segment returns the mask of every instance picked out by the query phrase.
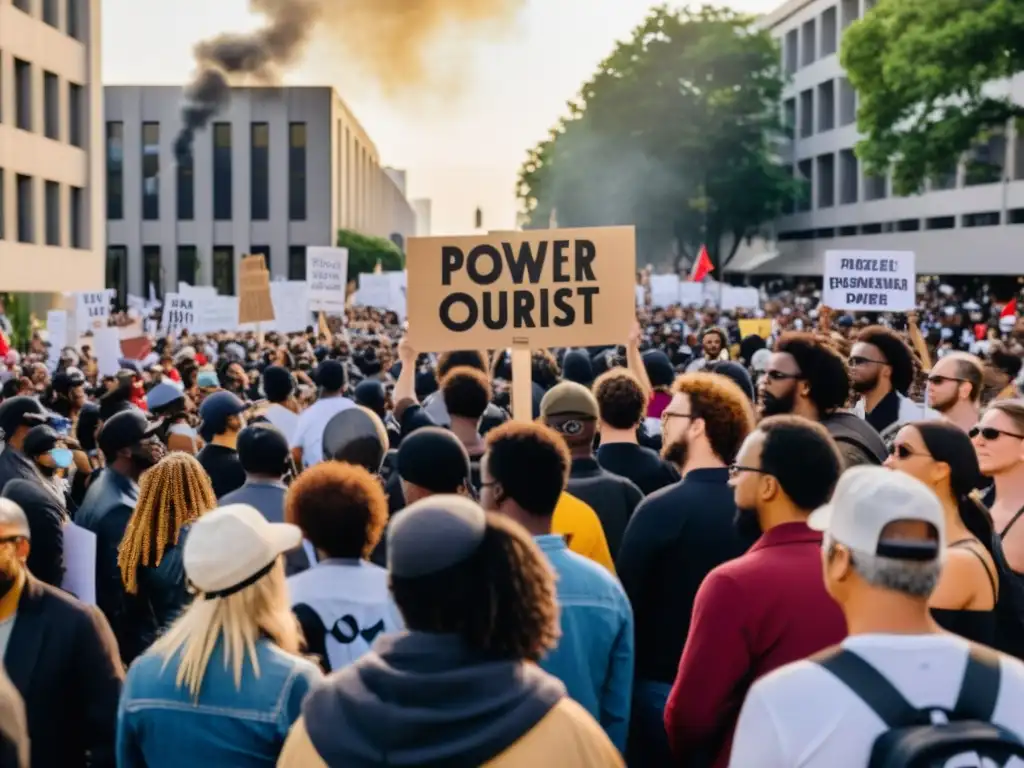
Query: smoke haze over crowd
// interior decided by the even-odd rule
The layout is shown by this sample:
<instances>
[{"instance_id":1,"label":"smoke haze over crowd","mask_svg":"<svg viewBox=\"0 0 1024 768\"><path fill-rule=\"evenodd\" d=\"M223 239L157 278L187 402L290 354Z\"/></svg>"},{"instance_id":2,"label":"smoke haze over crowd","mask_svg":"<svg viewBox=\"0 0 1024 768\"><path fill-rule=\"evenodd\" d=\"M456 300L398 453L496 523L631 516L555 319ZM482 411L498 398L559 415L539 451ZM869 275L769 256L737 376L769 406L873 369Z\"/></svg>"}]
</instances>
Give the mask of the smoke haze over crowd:
<instances>
[{"instance_id":1,"label":"smoke haze over crowd","mask_svg":"<svg viewBox=\"0 0 1024 768\"><path fill-rule=\"evenodd\" d=\"M273 84L283 71L296 64L314 35L337 47L338 56L374 80L385 95L392 96L412 87L429 87L439 74L454 72L450 58L445 69L432 55L434 44L451 38L458 52L457 33L501 32L525 4L527 0L249 0L250 9L266 18L266 25L250 33L226 32L196 45L197 75L186 88L182 130L175 142L175 153L180 162L190 154L196 131L204 127L229 101L231 84Z\"/></svg>"}]
</instances>

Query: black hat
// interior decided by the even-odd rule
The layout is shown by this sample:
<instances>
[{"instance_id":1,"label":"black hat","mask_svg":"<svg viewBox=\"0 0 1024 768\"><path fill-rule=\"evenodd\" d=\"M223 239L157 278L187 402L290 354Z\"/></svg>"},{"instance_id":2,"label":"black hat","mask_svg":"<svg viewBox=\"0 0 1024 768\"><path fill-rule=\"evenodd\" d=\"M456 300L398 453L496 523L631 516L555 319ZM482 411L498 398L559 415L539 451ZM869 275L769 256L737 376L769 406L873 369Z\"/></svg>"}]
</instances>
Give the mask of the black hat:
<instances>
[{"instance_id":1,"label":"black hat","mask_svg":"<svg viewBox=\"0 0 1024 768\"><path fill-rule=\"evenodd\" d=\"M55 393L66 395L75 387L83 386L86 382L84 374L77 368L70 367L56 373L53 377L51 383L52 388Z\"/></svg>"},{"instance_id":2,"label":"black hat","mask_svg":"<svg viewBox=\"0 0 1024 768\"><path fill-rule=\"evenodd\" d=\"M63 439L50 425L39 425L29 430L23 442L23 453L30 458L34 458L42 455L53 449L59 441Z\"/></svg>"},{"instance_id":3,"label":"black hat","mask_svg":"<svg viewBox=\"0 0 1024 768\"><path fill-rule=\"evenodd\" d=\"M397 469L402 480L421 487L432 493L455 493L470 484L471 465L469 456L461 441L450 431L437 427L425 427L415 431L402 441L397 453Z\"/></svg>"},{"instance_id":4,"label":"black hat","mask_svg":"<svg viewBox=\"0 0 1024 768\"><path fill-rule=\"evenodd\" d=\"M568 381L574 382L588 387L592 385L595 377L591 359L585 350L568 350L565 355L562 365L563 378Z\"/></svg>"},{"instance_id":5,"label":"black hat","mask_svg":"<svg viewBox=\"0 0 1024 768\"><path fill-rule=\"evenodd\" d=\"M290 451L287 438L275 427L269 423L256 423L248 426L239 433L236 445L240 462L245 472L256 475L279 476L285 473Z\"/></svg>"},{"instance_id":6,"label":"black hat","mask_svg":"<svg viewBox=\"0 0 1024 768\"><path fill-rule=\"evenodd\" d=\"M386 429L378 416L368 409L355 405L339 412L330 419L324 429L322 447L325 460L341 461L362 466L375 475L380 472L389 444Z\"/></svg>"},{"instance_id":7,"label":"black hat","mask_svg":"<svg viewBox=\"0 0 1024 768\"><path fill-rule=\"evenodd\" d=\"M290 371L283 367L274 365L266 368L262 375L262 385L265 396L271 403L280 403L286 400L293 392L295 388L294 379Z\"/></svg>"},{"instance_id":8,"label":"black hat","mask_svg":"<svg viewBox=\"0 0 1024 768\"><path fill-rule=\"evenodd\" d=\"M210 441L215 435L225 432L228 419L245 411L246 407L244 402L232 393L221 390L209 395L203 402L199 410L199 415L201 420L200 433L204 440Z\"/></svg>"},{"instance_id":9,"label":"black hat","mask_svg":"<svg viewBox=\"0 0 1024 768\"><path fill-rule=\"evenodd\" d=\"M158 429L160 425L149 422L143 413L138 408L133 408L115 415L105 422L99 434L97 442L100 449L104 455L109 456L122 449L130 447L153 435Z\"/></svg>"},{"instance_id":10,"label":"black hat","mask_svg":"<svg viewBox=\"0 0 1024 768\"><path fill-rule=\"evenodd\" d=\"M47 417L45 410L36 398L22 395L9 398L0 405L0 429L6 437L11 436L22 425L33 426L46 423Z\"/></svg>"},{"instance_id":11,"label":"black hat","mask_svg":"<svg viewBox=\"0 0 1024 768\"><path fill-rule=\"evenodd\" d=\"M368 379L359 383L356 387L354 393L354 397L356 404L366 407L379 414L384 412L386 403L386 393L383 385L380 381L372 379Z\"/></svg>"},{"instance_id":12,"label":"black hat","mask_svg":"<svg viewBox=\"0 0 1024 768\"><path fill-rule=\"evenodd\" d=\"M319 387L328 392L339 392L344 388L346 378L344 364L337 360L329 359L322 362L317 368L315 372L314 379Z\"/></svg>"}]
</instances>

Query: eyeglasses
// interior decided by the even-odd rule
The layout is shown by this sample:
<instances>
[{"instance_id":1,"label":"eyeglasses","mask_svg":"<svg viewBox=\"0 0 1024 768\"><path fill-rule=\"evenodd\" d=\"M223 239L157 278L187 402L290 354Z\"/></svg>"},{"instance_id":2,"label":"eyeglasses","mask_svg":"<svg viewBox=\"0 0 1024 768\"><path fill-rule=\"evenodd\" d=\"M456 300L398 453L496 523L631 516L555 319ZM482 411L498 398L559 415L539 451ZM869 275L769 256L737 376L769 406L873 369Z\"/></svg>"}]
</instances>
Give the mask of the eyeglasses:
<instances>
[{"instance_id":1,"label":"eyeglasses","mask_svg":"<svg viewBox=\"0 0 1024 768\"><path fill-rule=\"evenodd\" d=\"M765 371L765 377L773 381L798 380L803 378L802 374L799 373L795 374L791 374L772 369Z\"/></svg>"},{"instance_id":2,"label":"eyeglasses","mask_svg":"<svg viewBox=\"0 0 1024 768\"><path fill-rule=\"evenodd\" d=\"M740 474L746 472L755 473L765 475L770 474L761 468L748 467L743 465L733 464L728 467L728 473L730 478L735 478Z\"/></svg>"},{"instance_id":3,"label":"eyeglasses","mask_svg":"<svg viewBox=\"0 0 1024 768\"><path fill-rule=\"evenodd\" d=\"M25 535L21 534L18 534L5 537L0 537L0 545L10 543L16 543L22 540L26 540L29 538Z\"/></svg>"},{"instance_id":4,"label":"eyeglasses","mask_svg":"<svg viewBox=\"0 0 1024 768\"><path fill-rule=\"evenodd\" d=\"M1013 437L1019 439L1024 439L1024 435L997 429L993 427L986 427L976 426L970 429L967 435L972 439L978 437L979 435L987 441L994 441L1003 436Z\"/></svg>"},{"instance_id":5,"label":"eyeglasses","mask_svg":"<svg viewBox=\"0 0 1024 768\"><path fill-rule=\"evenodd\" d=\"M662 422L666 422L673 418L693 418L692 414L688 413L675 413L666 411L662 413L661 418Z\"/></svg>"},{"instance_id":6,"label":"eyeglasses","mask_svg":"<svg viewBox=\"0 0 1024 768\"><path fill-rule=\"evenodd\" d=\"M860 356L851 356L848 361L849 366L853 367L857 367L869 364L874 364L887 366L889 364L885 361L877 360Z\"/></svg>"},{"instance_id":7,"label":"eyeglasses","mask_svg":"<svg viewBox=\"0 0 1024 768\"><path fill-rule=\"evenodd\" d=\"M929 454L916 452L912 450L905 444L894 444L889 447L889 455L895 455L901 460L906 460L914 456L931 458Z\"/></svg>"},{"instance_id":8,"label":"eyeglasses","mask_svg":"<svg viewBox=\"0 0 1024 768\"><path fill-rule=\"evenodd\" d=\"M937 386L949 381L952 381L960 383L970 383L967 379L958 377L945 376L934 374L928 376L926 380L930 384Z\"/></svg>"}]
</instances>

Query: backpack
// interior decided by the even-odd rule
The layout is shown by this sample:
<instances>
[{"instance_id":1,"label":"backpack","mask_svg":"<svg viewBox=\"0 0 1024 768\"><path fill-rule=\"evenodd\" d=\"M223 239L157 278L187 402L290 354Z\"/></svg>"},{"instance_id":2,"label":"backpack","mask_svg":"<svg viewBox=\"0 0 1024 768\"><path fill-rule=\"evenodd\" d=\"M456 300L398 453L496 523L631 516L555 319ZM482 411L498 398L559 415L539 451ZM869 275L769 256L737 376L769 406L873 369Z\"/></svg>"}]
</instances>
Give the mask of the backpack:
<instances>
[{"instance_id":1,"label":"backpack","mask_svg":"<svg viewBox=\"0 0 1024 768\"><path fill-rule=\"evenodd\" d=\"M939 707L920 709L914 708L886 677L858 654L842 649L819 656L814 661L835 676L870 707L889 729L875 740L867 768L943 768L948 764L965 765L1006 766L1011 757L1024 758L1024 745L1014 733L991 722L999 691L1001 677L998 655L987 649L972 647L957 700L951 712ZM952 762L955 757L972 754L982 759L977 763ZM949 722L935 724L932 720L933 712L943 713Z\"/></svg>"}]
</instances>

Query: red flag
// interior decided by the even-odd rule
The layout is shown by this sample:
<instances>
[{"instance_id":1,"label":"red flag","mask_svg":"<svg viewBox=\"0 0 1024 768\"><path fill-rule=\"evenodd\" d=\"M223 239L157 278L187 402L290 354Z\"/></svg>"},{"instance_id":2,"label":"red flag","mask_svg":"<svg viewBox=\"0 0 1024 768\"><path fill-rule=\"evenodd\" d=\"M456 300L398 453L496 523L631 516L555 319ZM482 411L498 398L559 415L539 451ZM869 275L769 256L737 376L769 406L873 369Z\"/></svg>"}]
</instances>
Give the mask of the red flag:
<instances>
[{"instance_id":1,"label":"red flag","mask_svg":"<svg viewBox=\"0 0 1024 768\"><path fill-rule=\"evenodd\" d=\"M1017 313L1017 299L1013 298L1004 306L1000 314L1000 318L1007 317L1016 317Z\"/></svg>"},{"instance_id":2,"label":"red flag","mask_svg":"<svg viewBox=\"0 0 1024 768\"><path fill-rule=\"evenodd\" d=\"M0 357L4 357L10 352L10 348L9 343L6 336L3 332L0 332Z\"/></svg>"},{"instance_id":3,"label":"red flag","mask_svg":"<svg viewBox=\"0 0 1024 768\"><path fill-rule=\"evenodd\" d=\"M714 271L714 267L708 253L705 245L702 245L697 258L690 273L690 281L695 282L700 282L709 274Z\"/></svg>"}]
</instances>

